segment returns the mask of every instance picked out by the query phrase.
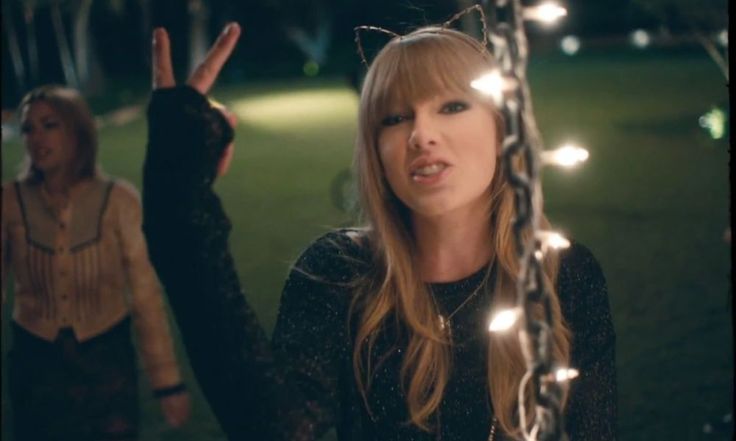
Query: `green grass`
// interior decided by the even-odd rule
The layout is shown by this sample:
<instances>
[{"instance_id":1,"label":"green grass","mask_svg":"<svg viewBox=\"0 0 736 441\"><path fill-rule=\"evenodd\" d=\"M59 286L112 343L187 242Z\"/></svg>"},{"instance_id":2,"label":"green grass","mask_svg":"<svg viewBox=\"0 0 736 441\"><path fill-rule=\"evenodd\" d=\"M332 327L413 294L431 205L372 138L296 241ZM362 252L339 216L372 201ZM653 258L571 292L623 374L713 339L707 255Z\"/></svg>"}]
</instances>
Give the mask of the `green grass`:
<instances>
[{"instance_id":1,"label":"green grass","mask_svg":"<svg viewBox=\"0 0 736 441\"><path fill-rule=\"evenodd\" d=\"M558 227L591 248L600 261L607 276L617 335L620 440L730 439L724 429L707 436L701 431L705 422L715 423L732 410L733 351L730 315L730 247L721 239L728 222L728 143L710 139L697 125L697 117L712 105L727 102L726 88L714 65L703 55L682 53L647 56L590 54L572 58L537 59L530 67L534 103L542 133L550 147L569 139L588 146L592 156L584 167L574 170L546 170L544 177L547 212ZM234 225L231 247L250 299L266 328L273 328L280 290L290 263L311 240L329 228L349 222L350 217L331 203L330 187L335 176L349 166L355 126L357 97L336 79L220 86L213 95L237 111L243 122L237 129L237 152L230 173L216 184ZM140 170L144 153L145 123L141 118L121 127L105 127L101 132L101 162L109 173L127 178L140 187ZM143 441L223 439L199 391L194 387L194 416L182 431L167 430L143 383ZM3 177L7 180L20 157L20 145L15 141L3 146ZM3 355L8 347L8 308L4 308ZM3 395L3 421L7 421L7 401ZM195 385L189 369L185 371L191 385Z\"/></svg>"}]
</instances>

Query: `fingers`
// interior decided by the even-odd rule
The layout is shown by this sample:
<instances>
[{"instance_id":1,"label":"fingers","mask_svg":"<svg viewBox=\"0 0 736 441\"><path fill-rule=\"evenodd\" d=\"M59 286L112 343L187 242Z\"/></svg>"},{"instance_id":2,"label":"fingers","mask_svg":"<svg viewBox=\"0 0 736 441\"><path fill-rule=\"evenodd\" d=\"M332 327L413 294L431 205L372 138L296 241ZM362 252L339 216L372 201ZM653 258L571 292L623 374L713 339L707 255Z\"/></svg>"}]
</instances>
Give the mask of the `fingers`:
<instances>
[{"instance_id":1,"label":"fingers","mask_svg":"<svg viewBox=\"0 0 736 441\"><path fill-rule=\"evenodd\" d=\"M213 46L208 53L205 59L196 69L189 79L187 83L201 93L206 94L214 83L221 69L231 54L239 37L241 31L239 25L233 22L227 25Z\"/></svg>"},{"instance_id":2,"label":"fingers","mask_svg":"<svg viewBox=\"0 0 736 441\"><path fill-rule=\"evenodd\" d=\"M154 90L164 88L175 87L175 80L172 66L170 48L170 43L168 34L164 28L156 28L153 33L152 52L152 86Z\"/></svg>"}]
</instances>

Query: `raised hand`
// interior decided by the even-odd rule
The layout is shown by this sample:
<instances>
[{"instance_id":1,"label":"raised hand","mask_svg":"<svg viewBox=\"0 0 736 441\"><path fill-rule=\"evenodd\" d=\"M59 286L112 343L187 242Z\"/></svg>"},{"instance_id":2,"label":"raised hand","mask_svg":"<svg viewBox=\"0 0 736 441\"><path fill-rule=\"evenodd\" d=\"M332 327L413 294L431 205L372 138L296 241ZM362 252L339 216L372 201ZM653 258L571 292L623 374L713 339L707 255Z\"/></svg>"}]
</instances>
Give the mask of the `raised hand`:
<instances>
[{"instance_id":1,"label":"raised hand","mask_svg":"<svg viewBox=\"0 0 736 441\"><path fill-rule=\"evenodd\" d=\"M187 81L189 85L205 96L214 83L220 71L232 52L240 35L240 27L237 23L233 22L225 26L225 27L205 58L198 66ZM171 60L169 35L164 28L154 29L152 57L153 77L153 89L167 88L176 86Z\"/></svg>"},{"instance_id":2,"label":"raised hand","mask_svg":"<svg viewBox=\"0 0 736 441\"><path fill-rule=\"evenodd\" d=\"M230 56L236 44L241 32L240 26L234 22L227 24L205 58L197 67L187 81L187 84L205 96L216 80L222 68ZM152 86L153 90L176 87L176 81L174 77L171 59L170 42L168 34L164 28L156 28L153 33L152 60ZM234 144L232 143L226 147L218 164L217 175L222 176L227 172L234 152ZM228 122L234 128L237 121L236 116L221 105L214 106L222 112Z\"/></svg>"}]
</instances>

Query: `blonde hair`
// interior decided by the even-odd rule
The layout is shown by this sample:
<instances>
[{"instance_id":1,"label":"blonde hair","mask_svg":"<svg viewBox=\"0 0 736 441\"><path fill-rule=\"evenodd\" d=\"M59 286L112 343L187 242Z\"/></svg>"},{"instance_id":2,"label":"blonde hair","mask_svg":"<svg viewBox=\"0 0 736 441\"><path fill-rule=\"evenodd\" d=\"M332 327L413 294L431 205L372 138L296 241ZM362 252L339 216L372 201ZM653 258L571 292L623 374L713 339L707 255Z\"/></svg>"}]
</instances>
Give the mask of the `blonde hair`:
<instances>
[{"instance_id":1,"label":"blonde hair","mask_svg":"<svg viewBox=\"0 0 736 441\"><path fill-rule=\"evenodd\" d=\"M45 85L36 88L27 93L22 99L18 107L18 112L21 117L25 109L37 102L45 102L52 108L62 122L68 135L73 136L75 141L76 159L72 167L74 181L96 176L99 171L96 164L98 146L96 125L92 114L85 100L77 90L66 87L54 85ZM27 179L32 182L39 182L43 180L43 172L35 167L26 152L19 176L20 179Z\"/></svg>"},{"instance_id":2,"label":"blonde hair","mask_svg":"<svg viewBox=\"0 0 736 441\"><path fill-rule=\"evenodd\" d=\"M439 313L428 289L421 279L413 257L416 246L412 235L409 209L395 196L384 176L377 150L377 141L382 119L394 102L415 102L445 90L470 92L470 82L495 65L494 59L481 43L461 32L439 27L426 27L390 41L377 55L368 72L362 89L354 163L360 200L366 227L366 240L374 262L374 272L356 293L351 309L358 321L353 358L355 378L369 412L368 397L374 369L372 351L378 334L389 319L400 322L409 337L400 375L406 397L410 423L424 430L431 430L430 418L439 407L451 370L451 341L438 325L437 318ZM491 183L489 226L495 258L497 273L493 302L493 308L513 306L516 300L515 286L519 267L512 230L514 211L514 193L507 183L503 168L498 166ZM500 426L507 434L518 435L517 389L526 367L516 333L491 336L487 369L490 399ZM554 359L566 364L569 358L570 334L563 320L552 280L556 280L557 260L552 256L545 261L544 281L552 292ZM499 113L495 112L499 144L503 136L503 121ZM523 159L518 158L515 166L521 167Z\"/></svg>"}]
</instances>

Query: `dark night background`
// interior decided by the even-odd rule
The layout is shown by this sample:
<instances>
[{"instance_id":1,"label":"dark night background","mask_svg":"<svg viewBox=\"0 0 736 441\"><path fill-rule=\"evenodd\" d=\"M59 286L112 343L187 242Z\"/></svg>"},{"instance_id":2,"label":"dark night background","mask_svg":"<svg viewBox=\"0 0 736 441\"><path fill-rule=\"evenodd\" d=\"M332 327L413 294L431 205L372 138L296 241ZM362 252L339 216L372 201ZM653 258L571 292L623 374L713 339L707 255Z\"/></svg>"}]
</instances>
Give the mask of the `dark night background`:
<instances>
[{"instance_id":1,"label":"dark night background","mask_svg":"<svg viewBox=\"0 0 736 441\"><path fill-rule=\"evenodd\" d=\"M528 70L536 117L546 144L551 148L572 139L590 150L590 160L574 170L544 169L545 211L555 227L592 249L606 276L617 339L619 437L622 441L681 440L723 441L733 439L733 344L729 174L730 150L727 42L721 41L728 22L727 0L561 0L569 15L552 27L528 23L531 54ZM2 54L2 181L12 179L24 154L14 109L23 93L36 85L52 82L79 86L99 120L101 163L105 171L140 186L146 136L145 108L150 92L150 34L154 26L165 26L171 35L174 67L180 82L228 21L238 21L245 31L211 94L238 115L237 149L230 172L215 184L233 225L230 246L248 298L268 332L273 327L284 277L301 250L329 228L351 224L350 164L356 125L357 95L351 85L364 71L355 48L353 28L359 25L381 26L402 33L421 25L444 21L472 0L4 0ZM191 421L180 430L168 429L143 377L140 385L142 425L140 441L187 441L224 439L193 377L179 340L176 346L194 402ZM12 285L2 312L2 361L11 344L9 335ZM329 30L323 43L301 48L293 36L303 31L314 36L317 29ZM74 45L83 34L90 50L80 52L90 63L89 76L82 78ZM580 38L581 50L572 57L561 52L559 42L567 34ZM10 410L4 386L2 390L2 436L9 440ZM383 35L365 34L363 42L369 57L385 43ZM652 45L638 49L630 43L634 29L648 30ZM75 33L75 14L84 5L90 6L87 24ZM72 54L65 58L58 43L61 33ZM32 65L32 46L38 48L38 67ZM62 19L62 33L54 25L54 14Z\"/></svg>"},{"instance_id":2,"label":"dark night background","mask_svg":"<svg viewBox=\"0 0 736 441\"><path fill-rule=\"evenodd\" d=\"M322 74L342 74L355 68L359 62L355 53L353 28L360 24L370 24L396 30L404 30L445 19L458 10L454 1L336 0L312 1L288 0L236 1L212 0L204 3L208 11L207 27L210 39L214 38L225 23L233 20L239 22L246 31L223 75L224 80L241 80L245 78L270 78L300 75L305 57L283 32L284 27L294 24L313 26L322 10L332 22L332 36L327 61L321 68ZM172 37L174 63L183 75L188 59L188 33L190 29L188 2L180 0L132 1L108 1L92 2L89 21L90 43L99 68L97 72L107 81L128 82L139 78L149 67L150 27L165 26ZM570 12L566 20L551 32L530 26L530 37L533 42L567 34L601 40L626 33L635 28L657 28L657 19L644 8L627 0L599 0L595 1L571 0L566 3ZM51 1L39 1L35 10L35 24L41 73L35 83L64 83L64 75L51 20ZM3 107L14 107L23 91L14 76L8 45L3 44ZM3 3L3 14L14 22L22 52L26 29L23 24L23 1L11 0ZM73 1L61 1L61 6L67 38L71 38ZM150 25L146 26L141 9L143 4L149 4ZM381 46L380 36L374 43L369 35L365 47ZM26 88L34 83L29 78Z\"/></svg>"}]
</instances>

